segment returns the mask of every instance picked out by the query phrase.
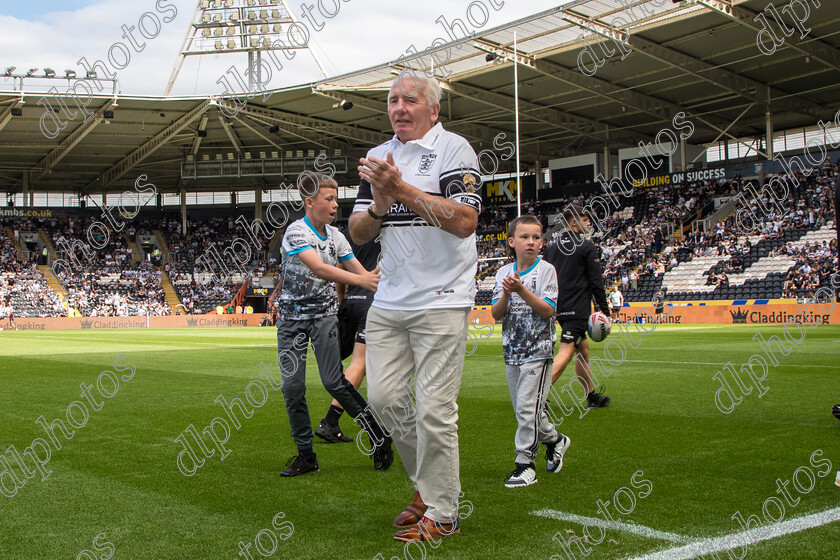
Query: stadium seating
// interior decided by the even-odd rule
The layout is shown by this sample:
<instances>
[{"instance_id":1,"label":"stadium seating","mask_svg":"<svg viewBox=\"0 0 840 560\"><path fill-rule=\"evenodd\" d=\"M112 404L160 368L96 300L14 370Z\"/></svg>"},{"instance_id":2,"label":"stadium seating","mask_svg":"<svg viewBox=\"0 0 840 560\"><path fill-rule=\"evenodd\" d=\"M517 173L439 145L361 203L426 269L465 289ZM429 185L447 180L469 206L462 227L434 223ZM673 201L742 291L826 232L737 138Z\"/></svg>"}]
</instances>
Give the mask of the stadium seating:
<instances>
[{"instance_id":1,"label":"stadium seating","mask_svg":"<svg viewBox=\"0 0 840 560\"><path fill-rule=\"evenodd\" d=\"M742 233L732 215L705 231L696 228L682 238L665 239L665 231L688 231L692 222L710 213L712 198L733 195L741 190L741 179L639 189L627 197L617 196L613 214L598 224L592 238L601 250L606 287L626 280L625 301L650 301L659 289L665 289L671 301L764 299L811 297L816 289L826 282L831 259L836 257L836 230L830 215L829 193L836 169L822 169L807 177L797 174L798 184L783 203L790 211L784 216L769 214L754 232ZM212 313L219 304L225 308L248 278L275 275L278 271L276 259L270 256L270 240L265 240L243 269L228 278L215 278L198 260L211 249L222 255L234 239L250 237L232 217L216 217L189 223L186 234L182 234L180 218L140 218L107 240L104 249L91 248L85 235L92 219L55 218L0 222L0 260L2 264L0 295L8 300L17 316L63 315L66 310L30 258L21 258L6 228L13 225L29 241L24 254L38 256L44 245L74 264L74 275L64 278L71 312L86 315L143 314L169 314L160 277L166 271L178 297L188 313ZM476 277L476 305L490 305L496 271L507 261L504 231L516 208L490 206L480 215L477 229L479 262ZM582 193L548 201L522 201L523 213L534 215L543 223L546 244L557 235L547 220L570 203L586 206L594 194ZM632 271L638 276L635 289L627 279ZM72 257L67 251L69 245L75 248Z\"/></svg>"},{"instance_id":2,"label":"stadium seating","mask_svg":"<svg viewBox=\"0 0 840 560\"><path fill-rule=\"evenodd\" d=\"M61 316L67 314L60 298L50 287L35 263L35 259L24 259L20 258L14 242L6 232L7 223L2 223L0 229L0 319L7 317L11 311L15 317L34 317Z\"/></svg>"}]
</instances>

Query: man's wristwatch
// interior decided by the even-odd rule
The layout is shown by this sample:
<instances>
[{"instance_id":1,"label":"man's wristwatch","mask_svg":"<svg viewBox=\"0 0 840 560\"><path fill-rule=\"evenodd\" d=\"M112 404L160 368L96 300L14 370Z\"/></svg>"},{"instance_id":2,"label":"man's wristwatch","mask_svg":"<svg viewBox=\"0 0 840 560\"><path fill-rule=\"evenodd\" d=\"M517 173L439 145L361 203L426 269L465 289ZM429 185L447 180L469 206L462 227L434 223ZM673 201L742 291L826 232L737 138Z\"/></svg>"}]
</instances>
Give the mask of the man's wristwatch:
<instances>
[{"instance_id":1,"label":"man's wristwatch","mask_svg":"<svg viewBox=\"0 0 840 560\"><path fill-rule=\"evenodd\" d=\"M372 204L368 207L367 211L370 216L379 221L380 221L384 220L387 216L387 212L384 214L380 215L376 214L373 210L373 204Z\"/></svg>"}]
</instances>

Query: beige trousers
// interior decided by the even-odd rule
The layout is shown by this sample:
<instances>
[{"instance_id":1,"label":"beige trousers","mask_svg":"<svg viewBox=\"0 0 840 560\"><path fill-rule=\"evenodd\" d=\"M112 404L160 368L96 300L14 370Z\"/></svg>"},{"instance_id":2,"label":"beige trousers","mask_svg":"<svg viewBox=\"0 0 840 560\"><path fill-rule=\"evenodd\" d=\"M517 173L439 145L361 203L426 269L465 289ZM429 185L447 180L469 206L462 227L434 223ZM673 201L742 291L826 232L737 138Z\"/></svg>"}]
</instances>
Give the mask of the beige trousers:
<instances>
[{"instance_id":1,"label":"beige trousers","mask_svg":"<svg viewBox=\"0 0 840 560\"><path fill-rule=\"evenodd\" d=\"M468 330L469 308L410 311L394 311L371 307L368 313L366 329L366 362L368 385L368 399L376 414L391 435L408 475L428 507L426 516L437 522L452 523L457 517L460 491L457 399L460 387Z\"/></svg>"}]
</instances>

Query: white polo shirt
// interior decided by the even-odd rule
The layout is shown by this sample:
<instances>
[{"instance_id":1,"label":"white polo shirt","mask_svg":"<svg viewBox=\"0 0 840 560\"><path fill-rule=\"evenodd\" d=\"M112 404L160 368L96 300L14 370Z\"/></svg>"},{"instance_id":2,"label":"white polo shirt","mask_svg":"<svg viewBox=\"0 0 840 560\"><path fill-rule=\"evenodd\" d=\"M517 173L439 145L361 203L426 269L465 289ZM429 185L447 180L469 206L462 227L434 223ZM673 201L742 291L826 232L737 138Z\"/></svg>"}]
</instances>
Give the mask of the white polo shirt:
<instances>
[{"instance_id":1,"label":"white polo shirt","mask_svg":"<svg viewBox=\"0 0 840 560\"><path fill-rule=\"evenodd\" d=\"M408 311L425 309L470 307L474 305L477 258L475 233L463 239L428 223L402 203L395 202L383 222L379 238L382 250L380 258L381 278L372 305L383 309ZM405 182L429 194L452 199L481 212L481 197L475 190L479 180L477 155L465 139L446 130L438 123L421 139L402 144L397 137L370 150L367 155L385 159L390 151ZM362 179L353 212L364 212L373 202L370 183Z\"/></svg>"}]
</instances>

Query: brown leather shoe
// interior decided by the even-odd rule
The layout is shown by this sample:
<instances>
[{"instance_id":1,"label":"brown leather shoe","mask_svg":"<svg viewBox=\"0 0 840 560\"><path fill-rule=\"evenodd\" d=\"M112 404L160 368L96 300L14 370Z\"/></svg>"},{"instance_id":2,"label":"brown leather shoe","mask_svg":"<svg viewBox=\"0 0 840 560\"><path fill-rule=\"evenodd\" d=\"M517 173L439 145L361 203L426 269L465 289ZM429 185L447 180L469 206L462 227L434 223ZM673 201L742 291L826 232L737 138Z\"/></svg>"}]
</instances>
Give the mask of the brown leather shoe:
<instances>
[{"instance_id":1,"label":"brown leather shoe","mask_svg":"<svg viewBox=\"0 0 840 560\"><path fill-rule=\"evenodd\" d=\"M408 542L415 541L420 541L439 540L443 537L460 533L459 523L457 517L453 523L444 523L436 522L424 516L417 524L409 528L398 531L394 537L395 540Z\"/></svg>"},{"instance_id":2,"label":"brown leather shoe","mask_svg":"<svg viewBox=\"0 0 840 560\"><path fill-rule=\"evenodd\" d=\"M415 493L412 503L408 506L396 518L393 526L403 528L410 527L418 523L423 517L427 509L427 507L421 499L419 492L415 492Z\"/></svg>"}]
</instances>

